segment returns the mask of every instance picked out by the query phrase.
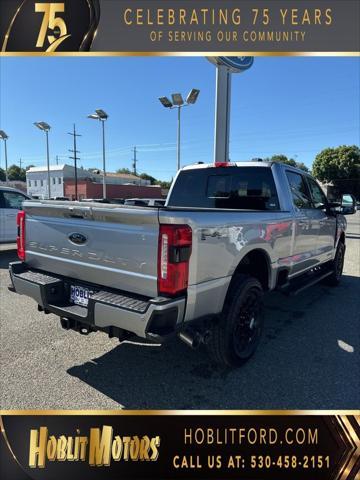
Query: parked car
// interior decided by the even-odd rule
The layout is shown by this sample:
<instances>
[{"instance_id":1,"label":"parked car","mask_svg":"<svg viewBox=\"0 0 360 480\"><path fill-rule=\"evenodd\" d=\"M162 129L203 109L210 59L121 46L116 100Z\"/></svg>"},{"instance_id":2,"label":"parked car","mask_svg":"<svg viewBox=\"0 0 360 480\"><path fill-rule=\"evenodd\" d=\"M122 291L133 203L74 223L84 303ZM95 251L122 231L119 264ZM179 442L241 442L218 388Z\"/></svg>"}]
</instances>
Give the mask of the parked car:
<instances>
[{"instance_id":1,"label":"parked car","mask_svg":"<svg viewBox=\"0 0 360 480\"><path fill-rule=\"evenodd\" d=\"M167 200L163 199L156 199L150 198L152 199L146 198L130 198L132 199L127 199L124 201L124 205L135 206L142 206L155 207L164 206Z\"/></svg>"},{"instance_id":2,"label":"parked car","mask_svg":"<svg viewBox=\"0 0 360 480\"><path fill-rule=\"evenodd\" d=\"M79 201L82 201L80 202L93 203L111 203L109 199L103 198L93 199L85 198Z\"/></svg>"},{"instance_id":3,"label":"parked car","mask_svg":"<svg viewBox=\"0 0 360 480\"><path fill-rule=\"evenodd\" d=\"M87 205L76 203L24 202L24 211L18 214L19 229L18 254L21 261L9 264L14 292L32 297L44 312L59 315L63 328L75 330L83 334L100 330L123 341L134 336L160 343L177 336L193 348L205 343L213 359L222 365L237 366L250 358L259 344L264 322L262 300L265 291L280 290L287 293L297 293L321 280L335 286L340 282L344 262L346 219L336 210L342 206L329 202L316 181L307 173L287 165L263 162L202 164L185 167L179 171L169 193L165 207L132 209L127 205ZM346 206L346 213L355 213L354 204Z\"/></svg>"},{"instance_id":4,"label":"parked car","mask_svg":"<svg viewBox=\"0 0 360 480\"><path fill-rule=\"evenodd\" d=\"M17 228L16 219L17 213L22 209L23 200L31 198L21 191L10 187L0 186L0 243L15 242L17 237Z\"/></svg>"}]
</instances>

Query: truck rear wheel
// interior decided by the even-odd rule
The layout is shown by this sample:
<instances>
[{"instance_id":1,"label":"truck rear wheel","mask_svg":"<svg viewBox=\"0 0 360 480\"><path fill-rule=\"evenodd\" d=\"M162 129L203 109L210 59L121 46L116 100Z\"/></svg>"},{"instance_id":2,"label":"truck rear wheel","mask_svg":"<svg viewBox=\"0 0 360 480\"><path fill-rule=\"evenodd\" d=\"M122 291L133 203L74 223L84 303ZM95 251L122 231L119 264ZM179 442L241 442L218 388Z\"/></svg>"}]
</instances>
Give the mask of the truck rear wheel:
<instances>
[{"instance_id":1,"label":"truck rear wheel","mask_svg":"<svg viewBox=\"0 0 360 480\"><path fill-rule=\"evenodd\" d=\"M246 362L254 353L259 343L261 336L264 322L263 309L263 290L259 281L252 277L242 274L235 277L225 301L223 311L218 322L212 325L210 338L207 345L210 355L215 362L222 365L234 367L239 366Z\"/></svg>"}]
</instances>

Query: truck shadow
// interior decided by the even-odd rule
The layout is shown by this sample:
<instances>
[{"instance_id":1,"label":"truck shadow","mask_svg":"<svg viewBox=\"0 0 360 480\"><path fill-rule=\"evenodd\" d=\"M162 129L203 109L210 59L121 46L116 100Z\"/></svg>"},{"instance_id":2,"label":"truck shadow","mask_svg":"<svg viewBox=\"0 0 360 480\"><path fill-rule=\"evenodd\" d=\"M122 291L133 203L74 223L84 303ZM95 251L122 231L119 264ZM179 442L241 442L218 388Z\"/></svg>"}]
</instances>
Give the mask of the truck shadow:
<instances>
[{"instance_id":1,"label":"truck shadow","mask_svg":"<svg viewBox=\"0 0 360 480\"><path fill-rule=\"evenodd\" d=\"M261 344L255 356L242 368L234 370L222 368L211 364L205 351L201 350L194 351L179 341L160 347L141 347L129 344L120 345L100 357L69 369L68 373L89 385L116 402L120 408L135 409L193 409L232 408L236 409L329 408L356 408L360 400L360 393L355 394L350 398L345 398L339 383L351 382L355 385L358 360L357 355L344 352L338 345L338 339L353 343L358 341L356 317L360 308L360 301L355 292L360 289L360 279L344 275L342 283L336 290L319 284L296 297L285 297L277 292L266 297L266 326ZM345 319L341 313L345 303L347 311ZM356 345L355 352L359 351L360 345ZM99 404L92 407L101 408Z\"/></svg>"},{"instance_id":2,"label":"truck shadow","mask_svg":"<svg viewBox=\"0 0 360 480\"><path fill-rule=\"evenodd\" d=\"M9 248L0 244L0 269L5 269L7 270L10 262L13 262L18 260L16 248L15 246L15 249Z\"/></svg>"}]
</instances>

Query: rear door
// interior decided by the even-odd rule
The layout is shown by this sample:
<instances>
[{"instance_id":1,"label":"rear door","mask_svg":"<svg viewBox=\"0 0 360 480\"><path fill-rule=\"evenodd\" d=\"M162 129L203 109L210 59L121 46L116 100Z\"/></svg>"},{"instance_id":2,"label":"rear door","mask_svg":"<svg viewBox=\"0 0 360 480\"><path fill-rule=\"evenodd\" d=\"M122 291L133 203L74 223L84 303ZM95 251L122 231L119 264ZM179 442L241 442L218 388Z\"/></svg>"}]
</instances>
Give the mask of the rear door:
<instances>
[{"instance_id":1,"label":"rear door","mask_svg":"<svg viewBox=\"0 0 360 480\"><path fill-rule=\"evenodd\" d=\"M19 192L16 192L3 190L0 194L0 210L1 220L0 218L1 226L1 241L11 242L16 241L17 233L17 228L16 219L17 213L21 210L23 202L27 197Z\"/></svg>"},{"instance_id":2,"label":"rear door","mask_svg":"<svg viewBox=\"0 0 360 480\"><path fill-rule=\"evenodd\" d=\"M286 174L292 197L295 216L294 215L295 228L292 257L293 265L291 270L291 274L297 274L318 264L318 254L317 247L319 227L319 212L313 208L312 198L304 175L291 170L287 170Z\"/></svg>"},{"instance_id":3,"label":"rear door","mask_svg":"<svg viewBox=\"0 0 360 480\"><path fill-rule=\"evenodd\" d=\"M313 178L307 176L307 180L312 198L313 206L318 223L318 230L317 245L321 261L326 261L331 259L333 255L336 230L336 220L335 216L330 214L327 205L327 198L318 184Z\"/></svg>"}]
</instances>

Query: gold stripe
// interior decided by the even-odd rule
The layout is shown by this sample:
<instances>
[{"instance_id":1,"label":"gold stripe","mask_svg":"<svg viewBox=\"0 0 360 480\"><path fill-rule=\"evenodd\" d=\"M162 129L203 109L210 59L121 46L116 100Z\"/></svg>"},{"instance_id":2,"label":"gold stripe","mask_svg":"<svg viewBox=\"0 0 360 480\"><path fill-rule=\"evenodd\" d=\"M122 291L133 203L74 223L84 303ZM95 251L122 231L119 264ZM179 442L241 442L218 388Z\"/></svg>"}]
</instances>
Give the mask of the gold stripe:
<instances>
[{"instance_id":1,"label":"gold stripe","mask_svg":"<svg viewBox=\"0 0 360 480\"><path fill-rule=\"evenodd\" d=\"M186 416L184 415L197 416L214 415L220 416L241 415L268 416L273 415L278 416L301 415L299 416L310 415L326 416L347 415L360 415L360 410L0 410L0 415L32 415L36 416L47 415L107 415L111 416L122 415L165 415Z\"/></svg>"},{"instance_id":2,"label":"gold stripe","mask_svg":"<svg viewBox=\"0 0 360 480\"><path fill-rule=\"evenodd\" d=\"M26 0L23 0L23 1L16 11L11 21L8 29L5 35L4 40L2 47L2 52L5 52L6 50L7 45L10 33L14 22L19 12L24 4Z\"/></svg>"},{"instance_id":3,"label":"gold stripe","mask_svg":"<svg viewBox=\"0 0 360 480\"><path fill-rule=\"evenodd\" d=\"M343 431L347 438L349 446L352 446L348 453L344 462L340 469L339 475L337 478L341 480L346 480L349 476L355 465L360 456L360 440L349 420L346 416L338 416L337 420L341 426ZM360 417L355 414L354 419L359 426L360 424Z\"/></svg>"},{"instance_id":4,"label":"gold stripe","mask_svg":"<svg viewBox=\"0 0 360 480\"><path fill-rule=\"evenodd\" d=\"M103 56L114 57L121 56L125 57L132 56L136 57L141 56L145 57L150 56L161 57L165 56L184 57L221 56L235 56L239 55L244 56L276 56L280 57L285 56L297 56L320 57L330 57L337 56L342 57L346 56L351 57L360 57L360 52L306 52L262 52L258 51L240 52L171 52L167 51L159 52L130 52L132 51L124 52L105 51L93 52L46 52L41 51L37 52L0 52L0 57L16 56L65 56L72 57L76 56L81 57L92 57Z\"/></svg>"},{"instance_id":5,"label":"gold stripe","mask_svg":"<svg viewBox=\"0 0 360 480\"><path fill-rule=\"evenodd\" d=\"M26 473L25 469L23 467L17 458L9 442L5 429L2 418L0 416L0 424L1 434L3 435L4 439L5 442L11 454L16 462L24 473Z\"/></svg>"}]
</instances>

